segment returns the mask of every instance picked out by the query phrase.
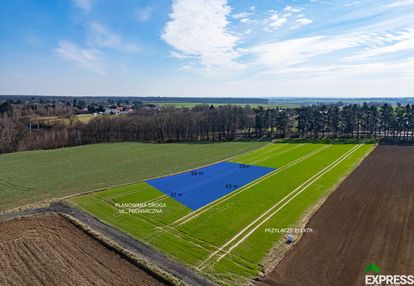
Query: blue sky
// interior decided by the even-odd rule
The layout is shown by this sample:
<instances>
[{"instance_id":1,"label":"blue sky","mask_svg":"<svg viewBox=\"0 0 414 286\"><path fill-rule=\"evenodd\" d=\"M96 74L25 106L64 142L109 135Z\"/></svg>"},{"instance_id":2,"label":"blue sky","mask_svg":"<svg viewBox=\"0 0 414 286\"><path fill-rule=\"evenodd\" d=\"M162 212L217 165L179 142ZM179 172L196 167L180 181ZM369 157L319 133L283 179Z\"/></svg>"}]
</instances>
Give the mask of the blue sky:
<instances>
[{"instance_id":1,"label":"blue sky","mask_svg":"<svg viewBox=\"0 0 414 286\"><path fill-rule=\"evenodd\" d=\"M159 96L228 96L233 97L296 96L347 97L381 97L414 96L414 0L363 0L359 1L303 0L292 1L264 0L253 1L213 0L50 0L16 0L0 2L0 94Z\"/></svg>"}]
</instances>

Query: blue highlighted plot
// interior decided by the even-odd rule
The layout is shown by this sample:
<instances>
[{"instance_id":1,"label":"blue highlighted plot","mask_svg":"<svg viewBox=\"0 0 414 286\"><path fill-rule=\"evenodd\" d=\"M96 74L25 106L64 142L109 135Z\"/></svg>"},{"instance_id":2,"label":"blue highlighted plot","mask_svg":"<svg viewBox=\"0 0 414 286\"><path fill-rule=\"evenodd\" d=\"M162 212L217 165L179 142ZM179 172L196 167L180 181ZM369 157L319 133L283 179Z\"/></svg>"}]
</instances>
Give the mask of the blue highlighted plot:
<instances>
[{"instance_id":1,"label":"blue highlighted plot","mask_svg":"<svg viewBox=\"0 0 414 286\"><path fill-rule=\"evenodd\" d=\"M265 167L227 162L222 162L176 175L148 180L146 182L157 189L193 210L196 210L245 185L275 170L274 168Z\"/></svg>"}]
</instances>

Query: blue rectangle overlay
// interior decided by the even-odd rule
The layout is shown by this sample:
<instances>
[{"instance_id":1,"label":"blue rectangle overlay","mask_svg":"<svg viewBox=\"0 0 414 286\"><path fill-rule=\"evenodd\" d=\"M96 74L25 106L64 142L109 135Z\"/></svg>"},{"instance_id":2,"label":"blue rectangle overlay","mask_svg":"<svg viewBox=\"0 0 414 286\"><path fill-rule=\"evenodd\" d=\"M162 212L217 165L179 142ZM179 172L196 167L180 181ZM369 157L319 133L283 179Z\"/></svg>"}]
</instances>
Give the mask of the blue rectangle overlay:
<instances>
[{"instance_id":1,"label":"blue rectangle overlay","mask_svg":"<svg viewBox=\"0 0 414 286\"><path fill-rule=\"evenodd\" d=\"M272 168L228 162L221 162L216 164L175 175L148 180L147 183L193 210L196 210L249 183L267 174L276 169Z\"/></svg>"}]
</instances>

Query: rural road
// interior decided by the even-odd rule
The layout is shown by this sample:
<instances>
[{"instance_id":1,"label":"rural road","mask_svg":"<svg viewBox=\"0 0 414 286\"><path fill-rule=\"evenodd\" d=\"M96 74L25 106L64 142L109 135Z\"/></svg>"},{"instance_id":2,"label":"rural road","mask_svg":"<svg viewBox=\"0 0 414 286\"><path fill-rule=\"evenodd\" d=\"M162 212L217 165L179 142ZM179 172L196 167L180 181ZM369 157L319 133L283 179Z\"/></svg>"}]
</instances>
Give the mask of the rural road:
<instances>
[{"instance_id":1,"label":"rural road","mask_svg":"<svg viewBox=\"0 0 414 286\"><path fill-rule=\"evenodd\" d=\"M215 285L215 284L178 262L173 260L149 246L135 239L111 226L103 223L89 214L61 202L54 202L47 207L24 210L10 213L0 214L0 221L21 217L39 214L51 213L59 213L69 215L86 225L92 230L101 234L121 246L121 247L146 259L172 275L176 277L186 284L191 285Z\"/></svg>"}]
</instances>

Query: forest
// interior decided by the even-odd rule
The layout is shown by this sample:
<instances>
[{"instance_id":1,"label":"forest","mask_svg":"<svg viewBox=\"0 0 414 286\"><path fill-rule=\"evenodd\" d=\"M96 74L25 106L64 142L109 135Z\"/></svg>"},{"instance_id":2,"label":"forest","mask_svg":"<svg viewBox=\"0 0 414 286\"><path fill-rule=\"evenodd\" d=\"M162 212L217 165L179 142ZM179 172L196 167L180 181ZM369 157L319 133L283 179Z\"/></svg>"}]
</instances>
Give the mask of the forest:
<instances>
[{"instance_id":1,"label":"forest","mask_svg":"<svg viewBox=\"0 0 414 286\"><path fill-rule=\"evenodd\" d=\"M133 141L142 142L163 142L225 141L254 139L258 140L269 140L279 138L367 138L400 141L412 141L414 136L414 105L367 104L324 104L305 106L294 108L237 106L233 105L199 105L189 108L168 106L142 105L137 104L133 105L130 113L121 115L97 115L87 122L69 120L64 122L40 123L38 119L44 116L61 116L70 118L80 110L89 110L89 106L79 106L79 101L74 104L56 104L47 103L27 104L5 101L0 104L0 153L6 153L25 150L47 149L105 142Z\"/></svg>"}]
</instances>

